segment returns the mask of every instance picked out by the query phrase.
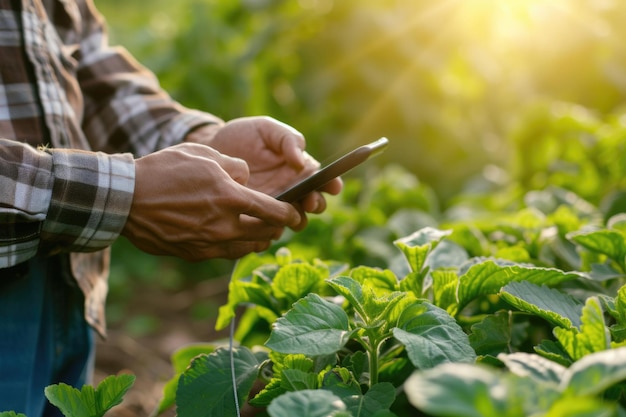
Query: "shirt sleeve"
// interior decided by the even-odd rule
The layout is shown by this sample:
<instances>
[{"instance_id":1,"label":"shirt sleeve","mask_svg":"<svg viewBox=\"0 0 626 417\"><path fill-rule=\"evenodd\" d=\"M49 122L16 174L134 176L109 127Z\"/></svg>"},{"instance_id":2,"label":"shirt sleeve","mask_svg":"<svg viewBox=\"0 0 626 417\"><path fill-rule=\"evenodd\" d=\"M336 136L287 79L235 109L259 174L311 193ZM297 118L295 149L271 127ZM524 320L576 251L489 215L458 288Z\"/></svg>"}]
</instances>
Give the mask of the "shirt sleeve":
<instances>
[{"instance_id":1,"label":"shirt sleeve","mask_svg":"<svg viewBox=\"0 0 626 417\"><path fill-rule=\"evenodd\" d=\"M96 9L91 0L79 3L82 27L82 32L78 58L77 78L84 97L83 129L93 148L111 153L116 152L131 152L136 156L142 156L155 151L181 142L188 132L202 125L224 123L221 119L211 114L189 109L174 101L160 86L154 74L138 63L125 49L109 47L104 19Z\"/></svg>"},{"instance_id":2,"label":"shirt sleeve","mask_svg":"<svg viewBox=\"0 0 626 417\"><path fill-rule=\"evenodd\" d=\"M25 261L39 253L48 254L63 252L86 252L100 250L110 245L119 235L124 226L132 201L134 182L134 160L131 154L108 155L104 153L69 150L37 150L25 144L0 138L0 268L12 266Z\"/></svg>"}]
</instances>

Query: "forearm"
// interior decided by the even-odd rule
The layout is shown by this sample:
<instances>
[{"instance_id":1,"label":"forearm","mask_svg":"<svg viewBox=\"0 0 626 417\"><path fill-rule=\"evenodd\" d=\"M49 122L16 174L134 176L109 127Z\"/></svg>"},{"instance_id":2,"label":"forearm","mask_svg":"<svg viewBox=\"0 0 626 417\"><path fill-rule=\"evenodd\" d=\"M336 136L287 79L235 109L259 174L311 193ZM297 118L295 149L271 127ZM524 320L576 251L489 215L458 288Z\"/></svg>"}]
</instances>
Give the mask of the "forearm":
<instances>
[{"instance_id":1,"label":"forearm","mask_svg":"<svg viewBox=\"0 0 626 417\"><path fill-rule=\"evenodd\" d=\"M134 161L129 154L108 155L100 153L65 150L36 150L26 145L0 138L0 267L11 266L29 259L38 253L46 255L62 252L83 252L99 250L108 246L118 237L125 223L132 200L134 184Z\"/></svg>"},{"instance_id":2,"label":"forearm","mask_svg":"<svg viewBox=\"0 0 626 417\"><path fill-rule=\"evenodd\" d=\"M82 128L93 149L109 153L132 152L137 158L182 142L187 134L205 125L218 125L223 123L221 119L211 114L189 109L175 101L163 90L154 74L138 62L124 48L112 47L108 44L105 22L91 1L78 2L83 28L79 54L77 54L77 78L84 101Z\"/></svg>"}]
</instances>

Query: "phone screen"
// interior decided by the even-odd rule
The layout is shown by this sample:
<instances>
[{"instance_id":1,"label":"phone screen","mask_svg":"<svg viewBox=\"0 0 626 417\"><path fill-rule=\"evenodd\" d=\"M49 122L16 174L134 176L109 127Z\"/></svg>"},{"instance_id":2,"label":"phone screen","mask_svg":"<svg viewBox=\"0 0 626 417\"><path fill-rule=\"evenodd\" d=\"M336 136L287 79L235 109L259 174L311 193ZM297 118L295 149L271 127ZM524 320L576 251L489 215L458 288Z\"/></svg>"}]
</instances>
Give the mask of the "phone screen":
<instances>
[{"instance_id":1,"label":"phone screen","mask_svg":"<svg viewBox=\"0 0 626 417\"><path fill-rule=\"evenodd\" d=\"M374 156L380 154L387 146L389 142L388 139L383 137L366 145L361 146L355 149L315 172L310 176L297 183L275 197L279 200L287 202L293 202L298 201L303 198L308 194L320 188L335 178L340 176Z\"/></svg>"}]
</instances>

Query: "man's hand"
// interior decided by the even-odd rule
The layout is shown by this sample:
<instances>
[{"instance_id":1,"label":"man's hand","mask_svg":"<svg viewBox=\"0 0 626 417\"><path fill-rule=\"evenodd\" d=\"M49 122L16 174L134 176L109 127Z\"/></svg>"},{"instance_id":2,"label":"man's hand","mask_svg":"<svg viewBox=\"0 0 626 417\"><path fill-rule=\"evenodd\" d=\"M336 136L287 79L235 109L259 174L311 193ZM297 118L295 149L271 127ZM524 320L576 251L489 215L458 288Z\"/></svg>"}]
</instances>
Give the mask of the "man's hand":
<instances>
[{"instance_id":1,"label":"man's hand","mask_svg":"<svg viewBox=\"0 0 626 417\"><path fill-rule=\"evenodd\" d=\"M216 131L213 125L196 129L187 136L186 141L202 143L209 145L223 154L243 159L247 162L250 172L250 178L247 186L253 189L274 196L299 180L313 173L319 167L319 163L312 158L305 152L305 140L301 133L289 126L269 117L249 117L231 120ZM320 192L313 192L301 202L304 212L321 213L326 208L326 201ZM338 178L323 186L322 191L332 194L340 193L342 186L342 181Z\"/></svg>"},{"instance_id":2,"label":"man's hand","mask_svg":"<svg viewBox=\"0 0 626 417\"><path fill-rule=\"evenodd\" d=\"M192 261L218 257L238 258L248 253L267 249L272 241L280 237L285 227L298 229L304 226L305 220L293 206L246 187L249 177L248 166L244 161L224 155L204 145L185 143L137 159L135 191L129 216L122 234L141 250L155 255L171 255Z\"/></svg>"}]
</instances>

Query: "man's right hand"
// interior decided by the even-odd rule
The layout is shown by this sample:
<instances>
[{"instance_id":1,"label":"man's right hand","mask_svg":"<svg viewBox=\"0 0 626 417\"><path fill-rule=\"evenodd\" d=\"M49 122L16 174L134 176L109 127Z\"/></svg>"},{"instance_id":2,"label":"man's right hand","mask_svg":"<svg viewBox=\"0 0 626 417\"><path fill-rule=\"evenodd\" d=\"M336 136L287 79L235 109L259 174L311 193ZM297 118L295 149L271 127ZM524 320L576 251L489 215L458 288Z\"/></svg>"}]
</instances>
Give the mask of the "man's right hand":
<instances>
[{"instance_id":1,"label":"man's right hand","mask_svg":"<svg viewBox=\"0 0 626 417\"><path fill-rule=\"evenodd\" d=\"M272 241L280 237L285 227L301 229L306 221L306 217L290 204L279 201L263 193L252 190L245 186L249 176L248 165L242 160L226 156L207 146L191 143L184 143L154 153L136 160L136 176L134 197L129 215L122 234L141 250L156 255L173 255L192 262L212 258L238 258L246 254L267 249Z\"/></svg>"}]
</instances>

